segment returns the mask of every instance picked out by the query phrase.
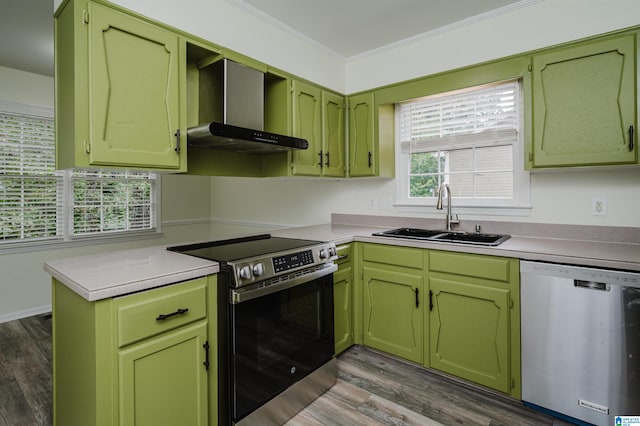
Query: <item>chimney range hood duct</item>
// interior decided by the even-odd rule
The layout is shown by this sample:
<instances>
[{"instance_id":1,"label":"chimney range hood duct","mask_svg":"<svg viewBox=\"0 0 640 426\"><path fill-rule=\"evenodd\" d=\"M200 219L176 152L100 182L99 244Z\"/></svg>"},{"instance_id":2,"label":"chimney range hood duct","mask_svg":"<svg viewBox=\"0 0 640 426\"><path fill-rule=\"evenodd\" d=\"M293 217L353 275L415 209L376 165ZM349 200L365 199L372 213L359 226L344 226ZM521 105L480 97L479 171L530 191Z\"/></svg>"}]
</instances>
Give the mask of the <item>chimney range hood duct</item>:
<instances>
[{"instance_id":1,"label":"chimney range hood duct","mask_svg":"<svg viewBox=\"0 0 640 426\"><path fill-rule=\"evenodd\" d=\"M231 151L244 153L261 154L308 148L308 141L300 138L264 132L264 73L226 59L222 59L200 70L199 93L199 122L207 124L189 128L187 134L188 145L197 147Z\"/></svg>"}]
</instances>

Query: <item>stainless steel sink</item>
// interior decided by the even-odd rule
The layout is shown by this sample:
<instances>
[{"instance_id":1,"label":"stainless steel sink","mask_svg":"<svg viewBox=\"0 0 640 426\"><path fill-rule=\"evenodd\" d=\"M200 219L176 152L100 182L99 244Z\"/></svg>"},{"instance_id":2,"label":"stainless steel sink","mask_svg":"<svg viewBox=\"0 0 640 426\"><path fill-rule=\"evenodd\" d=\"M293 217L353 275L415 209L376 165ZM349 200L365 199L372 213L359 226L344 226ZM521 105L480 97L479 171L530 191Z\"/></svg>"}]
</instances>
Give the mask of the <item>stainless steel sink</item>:
<instances>
[{"instance_id":1,"label":"stainless steel sink","mask_svg":"<svg viewBox=\"0 0 640 426\"><path fill-rule=\"evenodd\" d=\"M508 235L474 233L454 232L450 232L439 230L434 230L414 228L399 228L380 232L372 234L376 236L391 237L439 242L466 244L488 246L497 246L511 237Z\"/></svg>"}]
</instances>

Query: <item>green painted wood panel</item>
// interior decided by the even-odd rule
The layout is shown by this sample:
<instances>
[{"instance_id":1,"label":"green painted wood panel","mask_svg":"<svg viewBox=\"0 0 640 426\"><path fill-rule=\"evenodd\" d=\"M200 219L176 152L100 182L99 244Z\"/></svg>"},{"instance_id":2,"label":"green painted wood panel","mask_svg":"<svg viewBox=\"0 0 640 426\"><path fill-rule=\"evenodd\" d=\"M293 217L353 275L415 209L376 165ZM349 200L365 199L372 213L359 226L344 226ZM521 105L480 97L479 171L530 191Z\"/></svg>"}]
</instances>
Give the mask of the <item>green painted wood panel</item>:
<instances>
[{"instance_id":1,"label":"green painted wood panel","mask_svg":"<svg viewBox=\"0 0 640 426\"><path fill-rule=\"evenodd\" d=\"M205 276L176 286L168 286L154 290L152 294L146 292L132 295L114 300L117 315L118 345L122 347L137 341L163 333L201 319L206 318L207 314L206 301L206 288L207 280ZM157 319L159 315L165 315L177 312L180 308L186 312L161 320Z\"/></svg>"},{"instance_id":2,"label":"green painted wood panel","mask_svg":"<svg viewBox=\"0 0 640 426\"><path fill-rule=\"evenodd\" d=\"M120 351L119 357L120 385L120 424L143 426L174 425L185 425L204 426L208 424L207 371L204 366L205 354L204 344L207 339L207 325L205 321L164 334L159 337L148 340Z\"/></svg>"},{"instance_id":3,"label":"green painted wood panel","mask_svg":"<svg viewBox=\"0 0 640 426\"><path fill-rule=\"evenodd\" d=\"M368 176L375 176L377 171L375 164L378 161L375 146L375 121L374 98L373 92L349 96L349 138L348 142L349 146L349 176L353 177Z\"/></svg>"},{"instance_id":4,"label":"green painted wood panel","mask_svg":"<svg viewBox=\"0 0 640 426\"><path fill-rule=\"evenodd\" d=\"M179 38L176 34L99 4L89 2L89 76L90 139L87 143L91 165L145 167L165 169L180 169L181 157L175 148L179 142L175 135L181 126L179 90L180 84Z\"/></svg>"},{"instance_id":5,"label":"green painted wood panel","mask_svg":"<svg viewBox=\"0 0 640 426\"><path fill-rule=\"evenodd\" d=\"M511 269L512 259L508 258L483 255L479 255L440 251L428 251L428 257L429 270L435 272L439 272L483 279L505 283L509 283L512 278L512 273Z\"/></svg>"},{"instance_id":6,"label":"green painted wood panel","mask_svg":"<svg viewBox=\"0 0 640 426\"><path fill-rule=\"evenodd\" d=\"M333 279L334 281L334 330L335 352L336 355L342 352L354 344L353 334L353 280L352 278L353 274L351 266L346 265L340 267L338 271L334 273Z\"/></svg>"},{"instance_id":7,"label":"green painted wood panel","mask_svg":"<svg viewBox=\"0 0 640 426\"><path fill-rule=\"evenodd\" d=\"M323 154L322 165L322 175L333 177L344 177L346 169L345 160L345 102L344 97L327 91L322 91L322 150Z\"/></svg>"},{"instance_id":8,"label":"green painted wood panel","mask_svg":"<svg viewBox=\"0 0 640 426\"><path fill-rule=\"evenodd\" d=\"M293 92L293 135L308 140L310 146L305 150L296 150L292 152L292 175L320 176L321 170L322 131L321 88L313 86L300 81L293 81Z\"/></svg>"},{"instance_id":9,"label":"green painted wood panel","mask_svg":"<svg viewBox=\"0 0 640 426\"><path fill-rule=\"evenodd\" d=\"M113 328L113 318L110 299L90 303L61 283L53 278L52 287L53 401L53 423L57 426L84 426L88 425L105 426L117 424L117 391L114 385L117 379L117 361L114 355Z\"/></svg>"},{"instance_id":10,"label":"green painted wood panel","mask_svg":"<svg viewBox=\"0 0 640 426\"><path fill-rule=\"evenodd\" d=\"M362 247L362 260L366 262L373 262L417 269L422 270L424 263L424 250L415 248L392 246L383 244L364 244Z\"/></svg>"},{"instance_id":11,"label":"green painted wood panel","mask_svg":"<svg viewBox=\"0 0 640 426\"><path fill-rule=\"evenodd\" d=\"M363 269L363 276L364 344L415 362L422 363L423 357L423 275L387 270L382 268L365 265ZM416 307L416 296L419 301Z\"/></svg>"},{"instance_id":12,"label":"green painted wood panel","mask_svg":"<svg viewBox=\"0 0 640 426\"><path fill-rule=\"evenodd\" d=\"M511 390L509 290L485 287L457 281L435 278L429 278L429 286L432 296L433 309L430 313L430 363L431 367L497 390L507 393Z\"/></svg>"},{"instance_id":13,"label":"green painted wood panel","mask_svg":"<svg viewBox=\"0 0 640 426\"><path fill-rule=\"evenodd\" d=\"M636 71L635 38L633 34L579 44L534 55L532 64L533 100L533 167L546 167L615 164L636 164L637 160L636 136L631 137L634 148L630 147L630 125L636 129Z\"/></svg>"}]
</instances>

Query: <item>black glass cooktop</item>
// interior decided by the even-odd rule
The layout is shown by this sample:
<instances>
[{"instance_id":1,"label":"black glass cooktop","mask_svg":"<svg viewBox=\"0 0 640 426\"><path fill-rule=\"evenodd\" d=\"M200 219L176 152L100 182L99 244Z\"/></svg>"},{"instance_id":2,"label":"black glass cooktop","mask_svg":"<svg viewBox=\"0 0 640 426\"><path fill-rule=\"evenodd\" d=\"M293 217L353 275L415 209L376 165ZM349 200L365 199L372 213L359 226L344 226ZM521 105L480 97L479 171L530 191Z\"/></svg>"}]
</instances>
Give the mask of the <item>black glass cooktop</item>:
<instances>
[{"instance_id":1,"label":"black glass cooktop","mask_svg":"<svg viewBox=\"0 0 640 426\"><path fill-rule=\"evenodd\" d=\"M312 246L321 243L317 241L277 237L273 237L269 234L263 234L254 236L207 242L187 245L168 247L168 250L182 253L210 260L227 262L231 261L235 261L256 256L275 254L282 251Z\"/></svg>"}]
</instances>

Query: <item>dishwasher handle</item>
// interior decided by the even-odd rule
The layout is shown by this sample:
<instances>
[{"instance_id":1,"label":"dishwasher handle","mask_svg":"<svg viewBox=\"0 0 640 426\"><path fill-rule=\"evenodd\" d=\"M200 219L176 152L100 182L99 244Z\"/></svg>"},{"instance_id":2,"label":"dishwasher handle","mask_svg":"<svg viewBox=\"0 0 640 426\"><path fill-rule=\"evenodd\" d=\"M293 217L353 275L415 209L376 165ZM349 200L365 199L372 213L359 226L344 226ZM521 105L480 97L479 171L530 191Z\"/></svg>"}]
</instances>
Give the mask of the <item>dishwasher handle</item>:
<instances>
[{"instance_id":1,"label":"dishwasher handle","mask_svg":"<svg viewBox=\"0 0 640 426\"><path fill-rule=\"evenodd\" d=\"M584 280L574 279L574 287L584 288L586 289L604 291L610 291L610 285L606 283L591 281Z\"/></svg>"}]
</instances>

